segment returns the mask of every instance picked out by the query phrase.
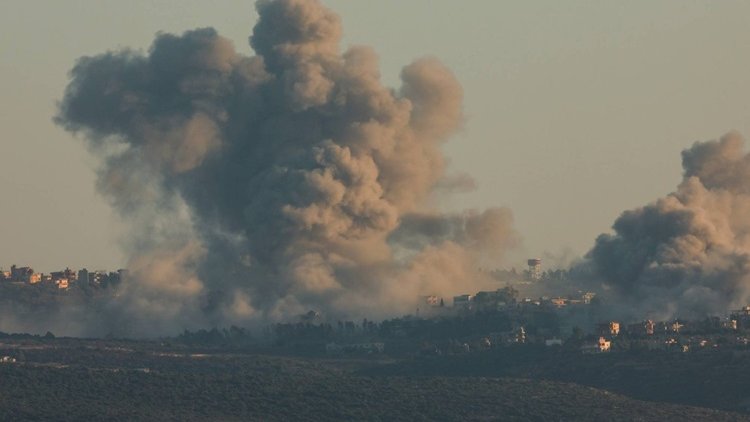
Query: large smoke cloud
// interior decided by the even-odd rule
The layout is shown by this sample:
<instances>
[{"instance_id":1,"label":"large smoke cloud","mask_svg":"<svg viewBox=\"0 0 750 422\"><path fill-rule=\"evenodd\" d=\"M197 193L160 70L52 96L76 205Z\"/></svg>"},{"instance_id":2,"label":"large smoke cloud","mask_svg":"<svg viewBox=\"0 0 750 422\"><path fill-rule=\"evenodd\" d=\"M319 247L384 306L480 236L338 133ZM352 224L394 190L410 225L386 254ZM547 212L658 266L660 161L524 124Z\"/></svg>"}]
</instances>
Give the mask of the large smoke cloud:
<instances>
[{"instance_id":1,"label":"large smoke cloud","mask_svg":"<svg viewBox=\"0 0 750 422\"><path fill-rule=\"evenodd\" d=\"M375 316L411 310L418 294L451 294L476 290L485 280L477 270L484 261L497 263L506 249L518 243L510 212L502 208L444 216L426 205L437 192L473 185L467 176L447 177L445 160L440 147L462 124L462 89L452 73L434 58L419 59L401 71L402 88L394 90L381 85L376 55L369 47L352 47L341 54L339 46L342 31L338 16L314 0L258 1L259 20L249 40L257 56L239 56L230 42L208 27L179 35L159 34L147 55L125 50L80 59L74 68L57 119L59 125L84 137L91 151L103 159L97 186L133 229L127 243L131 278L108 311L129 322L134 333L167 332L183 327L282 318L316 308L334 317Z\"/></svg>"},{"instance_id":2,"label":"large smoke cloud","mask_svg":"<svg viewBox=\"0 0 750 422\"><path fill-rule=\"evenodd\" d=\"M634 315L664 318L677 316L698 317L715 314L725 314L729 309L746 304L750 295L750 154L743 152L743 140L737 133L730 133L717 141L699 142L683 152L684 179L675 192L644 207L624 212L614 223L614 234L600 235L583 265L589 267L598 278L610 286L617 299Z\"/></svg>"}]
</instances>

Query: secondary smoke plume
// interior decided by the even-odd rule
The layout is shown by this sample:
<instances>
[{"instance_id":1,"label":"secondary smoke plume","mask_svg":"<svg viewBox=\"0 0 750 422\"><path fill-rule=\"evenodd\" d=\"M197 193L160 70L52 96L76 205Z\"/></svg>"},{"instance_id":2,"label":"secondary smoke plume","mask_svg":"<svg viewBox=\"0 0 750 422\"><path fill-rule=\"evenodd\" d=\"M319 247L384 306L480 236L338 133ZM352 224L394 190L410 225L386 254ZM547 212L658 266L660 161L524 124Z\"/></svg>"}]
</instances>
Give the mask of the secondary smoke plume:
<instances>
[{"instance_id":1,"label":"secondary smoke plume","mask_svg":"<svg viewBox=\"0 0 750 422\"><path fill-rule=\"evenodd\" d=\"M136 332L167 332L185 327L284 318L317 308L334 317L375 316L412 310L418 294L450 294L475 290L485 278L478 270L483 260L497 262L506 249L519 243L507 208L445 216L428 207L432 194L474 185L467 176L446 177L446 163L440 147L462 124L462 89L452 73L434 58L423 58L405 67L401 73L402 86L396 91L381 85L376 55L370 48L359 46L340 52L340 18L315 0L259 0L256 5L259 17L249 41L257 56L244 57L211 28L193 30L180 35L158 34L147 55L125 49L80 59L72 71L70 83L61 102L57 123L84 137L90 150L102 159L97 186L133 229L127 245L131 278L109 311Z\"/></svg>"},{"instance_id":2,"label":"secondary smoke plume","mask_svg":"<svg viewBox=\"0 0 750 422\"><path fill-rule=\"evenodd\" d=\"M631 313L644 312L656 318L679 317L700 317L715 314L725 314L729 309L747 304L750 297L750 193L750 154L743 152L743 139L737 133L729 133L718 141L698 142L682 153L684 173L683 180L675 192L644 207L624 212L613 224L614 234L600 235L584 263L600 279L607 283Z\"/></svg>"}]
</instances>

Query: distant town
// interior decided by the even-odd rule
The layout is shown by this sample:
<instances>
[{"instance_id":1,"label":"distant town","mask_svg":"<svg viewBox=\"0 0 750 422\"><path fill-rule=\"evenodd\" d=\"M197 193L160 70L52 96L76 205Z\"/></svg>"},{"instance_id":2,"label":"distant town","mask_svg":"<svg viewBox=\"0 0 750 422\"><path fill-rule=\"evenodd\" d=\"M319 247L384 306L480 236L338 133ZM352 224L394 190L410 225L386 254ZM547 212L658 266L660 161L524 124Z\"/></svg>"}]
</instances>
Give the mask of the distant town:
<instances>
[{"instance_id":1,"label":"distant town","mask_svg":"<svg viewBox=\"0 0 750 422\"><path fill-rule=\"evenodd\" d=\"M537 345L577 350L583 353L603 353L630 350L660 350L686 352L690 351L747 348L750 343L750 305L734 311L725 316L708 316L702 320L677 319L666 321L620 321L608 319L605 307L595 292L583 291L562 296L522 297L518 288L556 278L555 272L542 273L541 259L528 259L528 270L496 271L500 278L515 281L495 290L462 294L447 298L434 295L421 296L413 314L380 322L370 321L330 321L318 311L312 310L293 321L269 325L260 336L254 336L242 329L242 343L252 337L252 343L258 342L299 351L333 354L370 354L374 353L417 354L442 354L467 353L518 345ZM8 271L0 269L0 287L5 287L2 300L24 299L21 293L29 288L50 293L46 301L55 301L55 294L75 290L96 298L97 294L114 294L118 285L129 276L125 268L114 271L65 268L59 272L40 273L28 266L12 265ZM218 327L212 330L184 331L179 338L191 342L224 342L231 338L237 339L237 327L231 333Z\"/></svg>"},{"instance_id":2,"label":"distant town","mask_svg":"<svg viewBox=\"0 0 750 422\"><path fill-rule=\"evenodd\" d=\"M610 319L606 303L598 298L595 292L585 291L559 296L521 297L518 289L510 284L496 290L458 295L448 299L433 295L422 296L414 314L377 323L365 320L361 324L350 321L331 326L315 310L300 316L298 323L276 324L269 335L279 344L302 350L306 341L314 349L313 343L328 340L325 347L326 354L366 354L379 353L423 355L445 355L480 352L511 347L543 347L587 354L634 351L698 352L725 350L750 350L750 306L745 306L724 316L708 316L698 320L678 319L659 321L649 319L621 321ZM501 272L501 278L515 279L517 287L559 279L560 272L543 273L540 258L528 259L529 268L519 275L515 270Z\"/></svg>"},{"instance_id":3,"label":"distant town","mask_svg":"<svg viewBox=\"0 0 750 422\"><path fill-rule=\"evenodd\" d=\"M33 268L26 266L20 267L13 264L8 271L4 270L0 267L0 282L8 283L12 283L16 285L33 285L61 290L65 290L75 287L86 289L91 287L98 288L105 288L118 285L121 281L127 277L128 271L124 269L120 269L114 272L109 272L105 270L89 271L86 268L76 271L69 268L59 271L51 272L47 274L34 271Z\"/></svg>"},{"instance_id":4,"label":"distant town","mask_svg":"<svg viewBox=\"0 0 750 422\"><path fill-rule=\"evenodd\" d=\"M42 275L29 267L11 266L10 271L0 271L0 308L21 321L35 321L38 332L0 332L0 373L4 380L15 379L14 385L26 386L27 390L9 389L3 393L23 397L37 395L37 384L28 384L28 377L42 377L55 386L50 398L67 389L71 379L117 380L107 391L120 392L123 385L139 385L168 377L173 380L159 388L173 389L202 382L185 382L185 376L203 377L216 372L223 382L235 376L227 394L243 383L267 378L257 385L273 385L282 374L298 374L295 385L309 379L310 374L324 374L333 386L354 377L371 377L437 377L448 385L466 379L461 388L481 395L486 390L477 381L511 376L511 386L520 386L515 379L537 380L549 389L549 380L568 383L560 392L578 384L613 391L646 400L705 406L750 413L750 403L746 399L746 381L750 365L750 305L721 316L690 320L613 319L609 311L612 305L595 292L581 290L559 295L532 295L528 292L553 290L554 286L569 285L563 271L541 271L541 261L533 259L526 270L495 270L499 288L447 297L422 295L411 314L384 320L338 320L313 309L284 321L248 327L229 326L193 327L160 338L132 338L123 330L92 337L67 337L44 329L42 313L52 318L105 317L101 311L128 278L128 271L61 270ZM91 314L62 311L72 305L74 310L89 309ZM268 398L273 401L279 392L271 387ZM572 409L580 409L579 402L571 402ZM579 399L588 406L592 399ZM612 415L609 407L602 417ZM78 396L92 393L90 388Z\"/></svg>"}]
</instances>

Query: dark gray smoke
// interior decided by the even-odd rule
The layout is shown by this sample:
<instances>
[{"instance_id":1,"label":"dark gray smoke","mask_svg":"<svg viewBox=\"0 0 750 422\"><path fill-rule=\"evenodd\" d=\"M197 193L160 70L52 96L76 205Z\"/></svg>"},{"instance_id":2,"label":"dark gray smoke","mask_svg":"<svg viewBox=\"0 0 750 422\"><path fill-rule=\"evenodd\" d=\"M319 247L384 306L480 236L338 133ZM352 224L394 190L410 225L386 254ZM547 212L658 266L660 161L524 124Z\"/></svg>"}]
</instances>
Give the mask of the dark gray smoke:
<instances>
[{"instance_id":1,"label":"dark gray smoke","mask_svg":"<svg viewBox=\"0 0 750 422\"><path fill-rule=\"evenodd\" d=\"M595 275L611 287L617 301L642 315L665 318L674 316L695 317L725 313L732 308L746 304L750 295L750 154L743 152L743 141L737 133L730 133L717 141L699 142L683 152L684 179L675 192L644 207L624 212L613 224L614 234L600 235L583 266L588 265Z\"/></svg>"},{"instance_id":2,"label":"dark gray smoke","mask_svg":"<svg viewBox=\"0 0 750 422\"><path fill-rule=\"evenodd\" d=\"M84 136L91 151L103 159L97 186L133 229L127 245L131 278L112 307L112 312L131 324L133 332L167 332L184 327L283 318L317 308L332 316L378 316L411 310L419 294L450 294L475 291L487 278L477 270L484 260L501 260L504 251L518 242L509 210L499 209L444 216L427 206L435 192L474 186L469 176L445 177L446 163L440 147L462 124L462 90L452 73L435 59L425 57L405 67L401 73L402 86L396 91L381 85L376 54L368 47L354 47L340 53L341 26L338 16L314 0L257 1L258 20L249 42L258 55L247 57L237 54L231 43L209 28L190 31L181 36L159 34L147 55L127 50L81 58L73 69L56 121L66 129Z\"/></svg>"}]
</instances>

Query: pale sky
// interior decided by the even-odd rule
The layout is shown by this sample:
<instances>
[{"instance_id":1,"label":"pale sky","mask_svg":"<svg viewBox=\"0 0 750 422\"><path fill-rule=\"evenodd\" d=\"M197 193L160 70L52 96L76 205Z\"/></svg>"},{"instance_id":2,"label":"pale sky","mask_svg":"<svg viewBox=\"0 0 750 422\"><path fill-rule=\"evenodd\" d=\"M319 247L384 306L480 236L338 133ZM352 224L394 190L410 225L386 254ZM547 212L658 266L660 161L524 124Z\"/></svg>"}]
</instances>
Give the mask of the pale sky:
<instances>
[{"instance_id":1,"label":"pale sky","mask_svg":"<svg viewBox=\"0 0 750 422\"><path fill-rule=\"evenodd\" d=\"M440 200L445 210L502 205L512 208L525 245L519 256L539 256L568 250L582 255L623 210L644 204L671 191L680 179L680 151L695 141L715 138L733 129L750 135L750 57L745 50L750 43L750 1L635 1L571 0L565 1L323 0L343 18L345 34L343 45L371 44L380 55L384 82L397 87L400 68L424 54L437 56L453 70L465 89L466 128L445 146L453 171L471 173L479 183L477 191ZM51 122L75 58L125 46L146 51L157 31L180 33L196 27L213 26L242 52L251 55L247 40L256 18L252 1L155 0L4 1L0 1L0 236L0 266L30 265L43 272L65 268L114 269L126 264L117 244L122 227L94 186L95 161L81 143Z\"/></svg>"}]
</instances>

